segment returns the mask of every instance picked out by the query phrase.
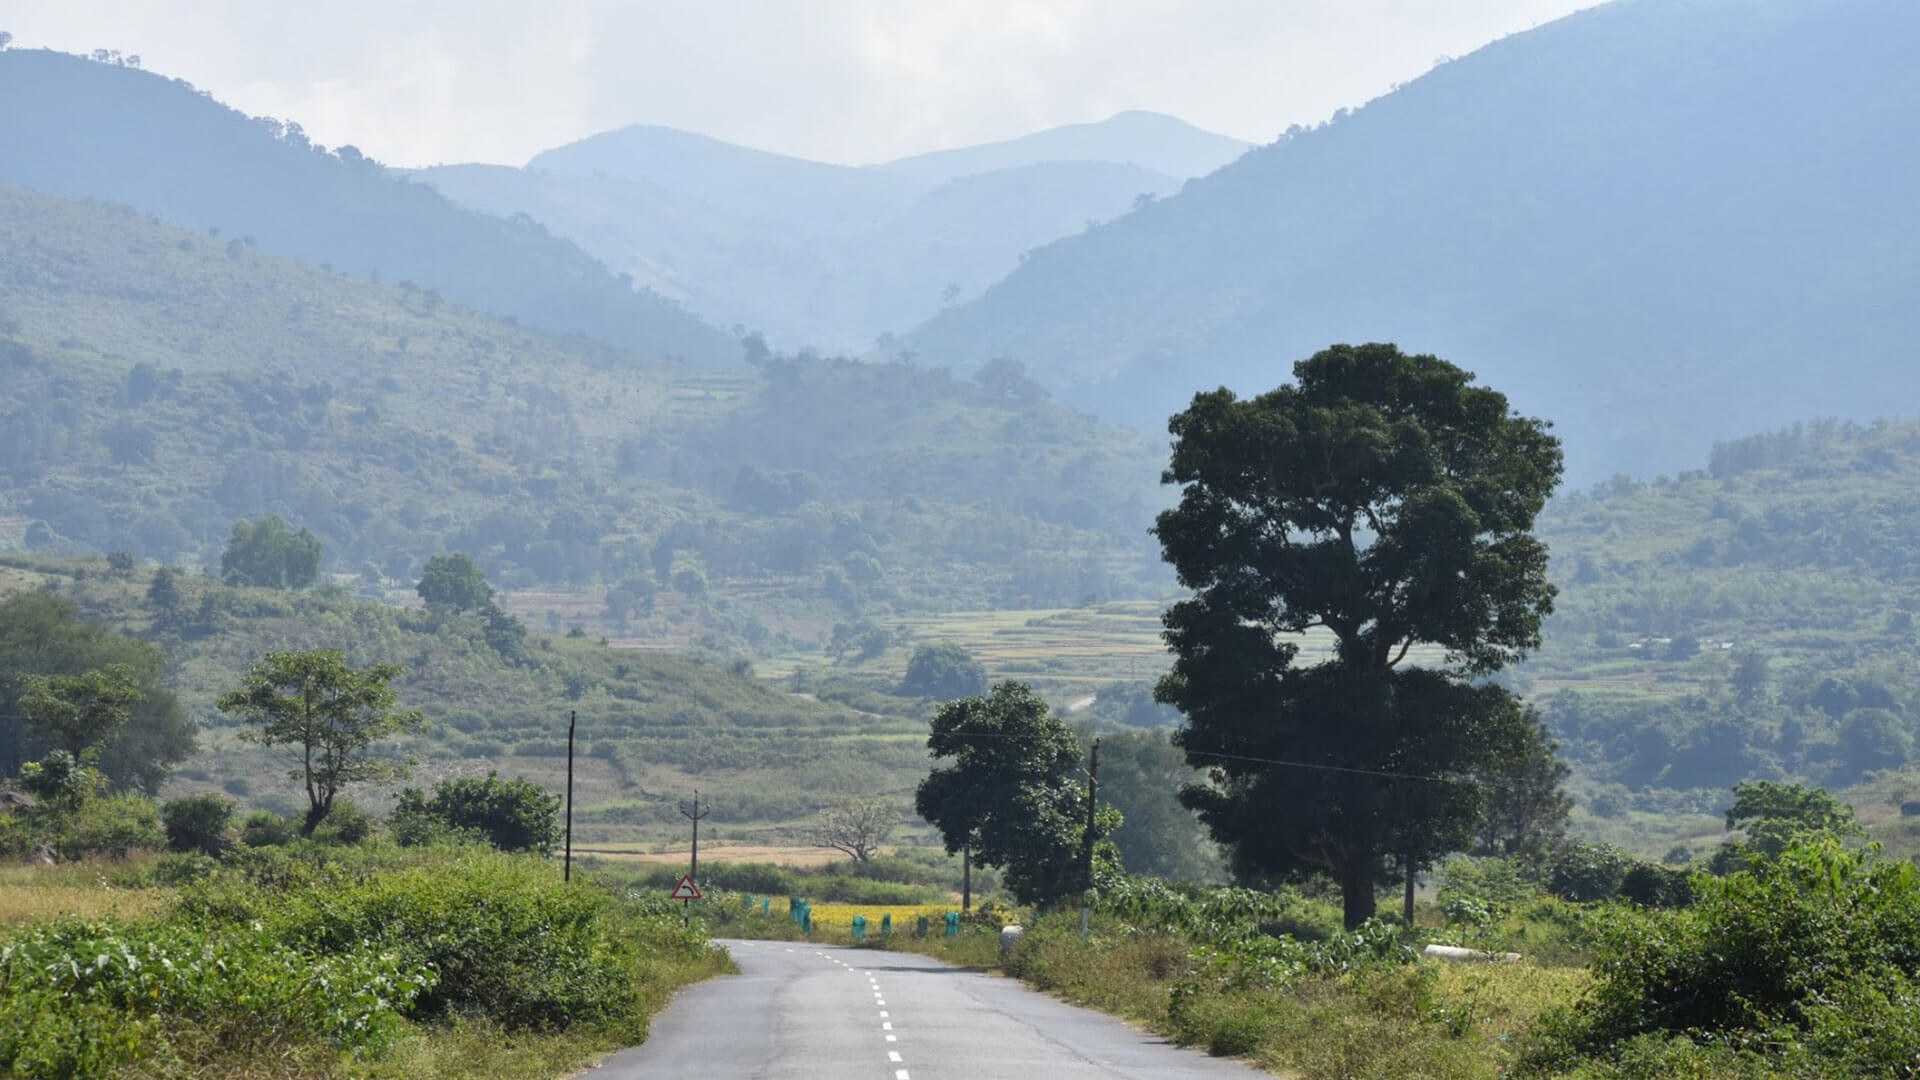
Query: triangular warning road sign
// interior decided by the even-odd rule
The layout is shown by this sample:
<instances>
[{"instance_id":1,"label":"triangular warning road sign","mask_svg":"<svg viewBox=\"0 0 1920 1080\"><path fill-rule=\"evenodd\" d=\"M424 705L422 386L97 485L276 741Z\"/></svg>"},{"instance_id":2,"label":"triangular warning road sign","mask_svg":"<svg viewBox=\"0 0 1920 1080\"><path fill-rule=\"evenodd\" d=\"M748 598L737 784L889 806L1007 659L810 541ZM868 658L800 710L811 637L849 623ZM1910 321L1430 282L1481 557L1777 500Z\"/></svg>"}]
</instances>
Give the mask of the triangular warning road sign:
<instances>
[{"instance_id":1,"label":"triangular warning road sign","mask_svg":"<svg viewBox=\"0 0 1920 1080\"><path fill-rule=\"evenodd\" d=\"M682 875L668 898L686 901L701 899L702 894L689 875Z\"/></svg>"}]
</instances>

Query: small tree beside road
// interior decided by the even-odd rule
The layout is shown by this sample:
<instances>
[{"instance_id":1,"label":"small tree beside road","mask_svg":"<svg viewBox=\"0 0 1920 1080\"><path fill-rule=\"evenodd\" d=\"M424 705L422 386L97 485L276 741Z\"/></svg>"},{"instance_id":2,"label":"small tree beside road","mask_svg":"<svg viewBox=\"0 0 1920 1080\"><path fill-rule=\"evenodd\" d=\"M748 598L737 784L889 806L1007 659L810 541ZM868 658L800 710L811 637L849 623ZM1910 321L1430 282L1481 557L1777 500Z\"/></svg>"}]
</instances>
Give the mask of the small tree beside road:
<instances>
[{"instance_id":1,"label":"small tree beside road","mask_svg":"<svg viewBox=\"0 0 1920 1080\"><path fill-rule=\"evenodd\" d=\"M874 857L895 831L899 822L899 810L885 798L846 798L823 809L817 822L806 836L813 845L839 850L858 862L865 862Z\"/></svg>"},{"instance_id":2,"label":"small tree beside road","mask_svg":"<svg viewBox=\"0 0 1920 1080\"><path fill-rule=\"evenodd\" d=\"M338 650L269 653L249 669L241 686L218 699L218 709L236 714L255 728L241 736L265 746L292 746L300 763L289 775L304 782L310 806L301 830L308 835L327 817L341 788L349 783L395 778L405 773L404 765L374 757L369 750L378 741L419 727L424 717L417 711L398 709L390 682L403 671L398 665L379 664L360 670L350 667Z\"/></svg>"}]
</instances>

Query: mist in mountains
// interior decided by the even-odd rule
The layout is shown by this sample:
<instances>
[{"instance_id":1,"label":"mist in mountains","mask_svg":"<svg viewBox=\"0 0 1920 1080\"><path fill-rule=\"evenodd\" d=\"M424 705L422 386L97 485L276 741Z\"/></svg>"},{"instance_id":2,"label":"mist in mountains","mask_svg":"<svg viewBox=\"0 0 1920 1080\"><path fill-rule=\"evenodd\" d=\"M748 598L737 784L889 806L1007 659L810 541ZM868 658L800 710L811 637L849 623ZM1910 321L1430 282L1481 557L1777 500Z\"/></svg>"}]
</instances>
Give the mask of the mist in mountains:
<instances>
[{"instance_id":1,"label":"mist in mountains","mask_svg":"<svg viewBox=\"0 0 1920 1080\"><path fill-rule=\"evenodd\" d=\"M479 310L517 318L555 332L585 334L654 355L714 366L736 362L740 351L731 339L657 295L635 289L578 248L536 225L461 210L424 185L399 181L348 145L329 152L310 143L297 124L249 118L196 92L187 83L123 66L42 50L0 50L0 182L69 197L122 202L194 230L218 229L228 240L245 238L267 251L364 279L418 282Z\"/></svg>"},{"instance_id":2,"label":"mist in mountains","mask_svg":"<svg viewBox=\"0 0 1920 1080\"><path fill-rule=\"evenodd\" d=\"M1518 409L1555 420L1577 480L1683 469L1718 439L1821 414L1869 418L1914 396L1920 212L1911 181L1920 159L1920 9L1901 0L1619 0L1492 44L1320 128L1296 131L1137 213L1041 249L978 300L943 313L906 340L928 363L966 366L1000 354L1023 360L1056 393L1151 430L1200 386L1260 392L1282 381L1290 363L1333 341L1390 340L1452 359L1509 393Z\"/></svg>"},{"instance_id":3,"label":"mist in mountains","mask_svg":"<svg viewBox=\"0 0 1920 1080\"><path fill-rule=\"evenodd\" d=\"M754 150L671 129L635 125L535 155L524 170L482 165L440 166L413 174L464 206L503 216L526 214L649 288L679 300L713 323L760 331L776 346L864 354L883 336L906 330L960 299L970 298L1014 268L1026 252L1178 190L1185 179L1211 171L1247 149L1240 141L1204 132L1171 117L1135 111L1098 123L1057 128L1001 143L937 152L865 168L831 165Z\"/></svg>"}]
</instances>

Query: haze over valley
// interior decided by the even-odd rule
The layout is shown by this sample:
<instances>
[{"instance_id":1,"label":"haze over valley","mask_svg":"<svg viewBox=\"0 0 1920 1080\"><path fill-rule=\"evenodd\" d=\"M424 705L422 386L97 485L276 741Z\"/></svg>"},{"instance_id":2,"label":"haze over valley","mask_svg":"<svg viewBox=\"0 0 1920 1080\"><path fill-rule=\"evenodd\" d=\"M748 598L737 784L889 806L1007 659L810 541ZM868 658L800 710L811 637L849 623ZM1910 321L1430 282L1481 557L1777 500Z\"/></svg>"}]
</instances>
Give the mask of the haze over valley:
<instances>
[{"instance_id":1,"label":"haze over valley","mask_svg":"<svg viewBox=\"0 0 1920 1080\"><path fill-rule=\"evenodd\" d=\"M564 1075L638 1040L678 987L729 968L707 935L903 948L1005 973L1194 1047L1288 1075L1487 1077L1867 1076L1904 1061L1919 963L1818 937L1838 925L1904 943L1920 920L1920 373L1919 8L1902 0L1623 0L1472 5L1474 41L1325 116L1306 83L1349 86L1270 35L1329 43L1363 23L1400 59L1441 15L1311 3L1285 15L1228 2L1215 16L961 6L964 25L865 7L818 21L908 93L992 84L971 121L928 105L914 130L747 139L853 77L820 53L821 83L661 86L735 103L739 123L688 130L668 102L626 89L624 118L585 136L571 113L518 160L382 160L310 133L358 119L389 145L411 126L344 105L313 116L254 116L196 85L191 52L154 71L135 40L70 54L51 6L0 40L0 1076L241 1076L282 1050L224 1034L226 990L140 982L145 960L83 992L56 979L62 956L236 955L231 969L322 974L271 1006L296 1076L423 1075ZM393 37L392 81L310 83L313 100L481 110L443 58L444 42ZM1758 910L1799 911L1781 955L1833 955L1820 976L1734 971ZM492 929L557 951L474 965L438 948L498 952L456 913L500 903ZM568 45L591 81L586 0L521 42L528 57ZM1074 63L1156 34L1169 40L1131 81ZM737 952L749 974L797 980L841 954ZM742 1035L740 1068L798 1067ZM659 28L718 51L703 13ZM698 1041L675 1004L659 1052ZM976 73L960 59L998 39L1005 65ZM683 861L708 896L668 906ZM1271 70L1241 71L1253 40L1275 51ZM650 1076L645 1045L609 1067ZM1177 26L1214 51L1175 57Z\"/></svg>"}]
</instances>

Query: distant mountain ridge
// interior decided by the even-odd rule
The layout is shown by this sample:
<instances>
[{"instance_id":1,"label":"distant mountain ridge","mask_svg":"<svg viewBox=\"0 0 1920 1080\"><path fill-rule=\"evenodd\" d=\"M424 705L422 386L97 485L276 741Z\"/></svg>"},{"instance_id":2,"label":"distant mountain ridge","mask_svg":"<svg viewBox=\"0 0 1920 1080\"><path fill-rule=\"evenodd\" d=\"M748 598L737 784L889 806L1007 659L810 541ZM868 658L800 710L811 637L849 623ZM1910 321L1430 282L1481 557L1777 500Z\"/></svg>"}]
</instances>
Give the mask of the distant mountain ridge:
<instances>
[{"instance_id":1,"label":"distant mountain ridge","mask_svg":"<svg viewBox=\"0 0 1920 1080\"><path fill-rule=\"evenodd\" d=\"M659 297L631 287L571 243L554 237L532 223L501 220L459 209L428 187L397 180L348 147L332 155L309 145L303 134L251 119L194 91L182 81L46 50L0 50L0 181L59 195L117 201L198 231L218 228L227 239L250 238L266 251L359 276L412 281L481 310L512 316L548 330L589 335L655 355L715 366L739 362L738 342Z\"/></svg>"},{"instance_id":2,"label":"distant mountain ridge","mask_svg":"<svg viewBox=\"0 0 1920 1080\"><path fill-rule=\"evenodd\" d=\"M1226 383L1251 394L1285 381L1292 362L1334 341L1388 340L1455 360L1560 427L1576 479L1677 469L1698 458L1712 440L1781 424L1810 413L1867 418L1920 390L1911 358L1920 330L1920 206L1912 182L1920 163L1920 6L1888 0L1619 0L1508 38L1446 65L1333 123L1257 150L1144 210L1038 250L980 299L942 313L905 340L925 361L964 369L1001 354L1019 359L1054 389L1114 417L1155 429L1196 390Z\"/></svg>"},{"instance_id":3,"label":"distant mountain ridge","mask_svg":"<svg viewBox=\"0 0 1920 1080\"><path fill-rule=\"evenodd\" d=\"M462 205L503 217L522 213L715 323L763 331L779 346L864 354L885 332L906 330L956 300L976 295L1015 267L1026 251L1135 209L1142 197L1172 194L1183 180L1238 155L1247 145L1157 113L1123 113L1107 121L1058 128L1005 142L945 151L863 168L834 165L756 150L669 128L636 125L600 134L538 154L521 170L479 165L442 166L414 173Z\"/></svg>"},{"instance_id":4,"label":"distant mountain ridge","mask_svg":"<svg viewBox=\"0 0 1920 1080\"><path fill-rule=\"evenodd\" d=\"M1197 128L1173 116L1149 111L1124 111L1104 121L1060 126L1013 139L910 156L870 167L875 171L937 183L986 172L1052 162L1097 161L1129 165L1182 179L1204 176L1235 159L1254 144Z\"/></svg>"}]
</instances>

